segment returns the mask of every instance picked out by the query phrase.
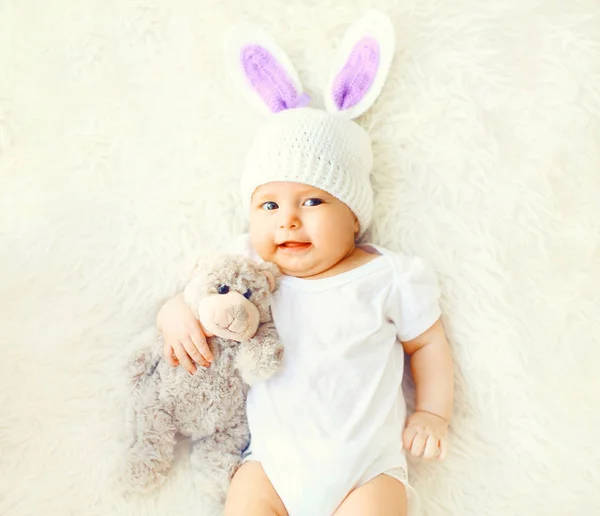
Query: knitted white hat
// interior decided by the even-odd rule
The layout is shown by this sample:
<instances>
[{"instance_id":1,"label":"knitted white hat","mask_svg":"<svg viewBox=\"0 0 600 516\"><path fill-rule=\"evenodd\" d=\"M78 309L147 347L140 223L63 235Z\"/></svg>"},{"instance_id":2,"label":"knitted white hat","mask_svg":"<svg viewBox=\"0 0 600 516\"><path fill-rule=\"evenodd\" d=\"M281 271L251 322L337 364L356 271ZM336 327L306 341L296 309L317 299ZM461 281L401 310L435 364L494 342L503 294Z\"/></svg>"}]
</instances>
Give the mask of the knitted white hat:
<instances>
[{"instance_id":1,"label":"knitted white hat","mask_svg":"<svg viewBox=\"0 0 600 516\"><path fill-rule=\"evenodd\" d=\"M370 177L373 161L370 137L366 132L352 120L360 115L374 103L385 83L395 48L395 35L389 18L378 11L369 11L365 16L350 26L339 49L325 97L326 110L307 108L309 97L304 93L296 71L287 56L265 32L255 29L237 27L230 32L228 52L232 72L251 101L271 115L258 130L246 160L241 180L241 191L243 204L248 209L251 197L257 187L268 182L283 181L297 182L310 185L326 191L346 204L359 220L361 235L369 227L372 218L373 198Z\"/></svg>"},{"instance_id":2,"label":"knitted white hat","mask_svg":"<svg viewBox=\"0 0 600 516\"><path fill-rule=\"evenodd\" d=\"M266 121L257 133L246 160L241 182L242 199L247 209L252 195L258 186L275 181L286 181L302 183L324 190L345 203L359 219L361 234L370 225L373 208L373 196L369 177L373 162L370 137L361 127L345 116L310 108L283 110Z\"/></svg>"}]
</instances>

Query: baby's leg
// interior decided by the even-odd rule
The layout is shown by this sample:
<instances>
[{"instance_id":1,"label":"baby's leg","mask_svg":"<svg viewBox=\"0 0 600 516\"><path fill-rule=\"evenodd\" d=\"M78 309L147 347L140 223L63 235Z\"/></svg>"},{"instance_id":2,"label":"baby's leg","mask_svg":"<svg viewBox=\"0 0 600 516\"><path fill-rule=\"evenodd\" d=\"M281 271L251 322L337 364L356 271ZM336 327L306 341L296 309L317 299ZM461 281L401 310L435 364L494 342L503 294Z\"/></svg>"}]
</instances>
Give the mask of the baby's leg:
<instances>
[{"instance_id":1,"label":"baby's leg","mask_svg":"<svg viewBox=\"0 0 600 516\"><path fill-rule=\"evenodd\" d=\"M380 474L368 482L352 491L345 499L336 511L334 516L363 516L367 514L370 516L406 516L407 506L407 499L405 486L398 480L390 476L384 474Z\"/></svg>"},{"instance_id":2,"label":"baby's leg","mask_svg":"<svg viewBox=\"0 0 600 516\"><path fill-rule=\"evenodd\" d=\"M287 516L287 512L282 502L259 462L253 461L248 461L241 466L235 474L231 482L224 511L224 516Z\"/></svg>"}]
</instances>

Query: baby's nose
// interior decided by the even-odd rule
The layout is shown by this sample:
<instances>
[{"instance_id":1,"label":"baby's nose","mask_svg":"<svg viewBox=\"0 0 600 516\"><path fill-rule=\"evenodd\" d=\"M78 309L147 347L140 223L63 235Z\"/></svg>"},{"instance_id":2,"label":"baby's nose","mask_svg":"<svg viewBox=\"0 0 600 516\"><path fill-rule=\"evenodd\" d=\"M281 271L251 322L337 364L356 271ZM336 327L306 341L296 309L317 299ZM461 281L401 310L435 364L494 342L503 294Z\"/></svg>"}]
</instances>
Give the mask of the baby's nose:
<instances>
[{"instance_id":1,"label":"baby's nose","mask_svg":"<svg viewBox=\"0 0 600 516\"><path fill-rule=\"evenodd\" d=\"M300 225L299 219L297 214L295 210L291 209L281 209L279 216L280 216L279 223L281 229L297 229Z\"/></svg>"}]
</instances>

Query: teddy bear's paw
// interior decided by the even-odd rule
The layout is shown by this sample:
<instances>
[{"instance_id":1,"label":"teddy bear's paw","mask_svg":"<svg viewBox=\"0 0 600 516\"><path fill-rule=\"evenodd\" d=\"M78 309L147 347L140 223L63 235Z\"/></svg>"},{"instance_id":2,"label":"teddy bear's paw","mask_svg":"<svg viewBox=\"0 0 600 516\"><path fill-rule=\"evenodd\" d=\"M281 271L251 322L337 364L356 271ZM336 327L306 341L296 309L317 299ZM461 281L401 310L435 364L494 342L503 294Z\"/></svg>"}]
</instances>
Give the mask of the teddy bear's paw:
<instances>
[{"instance_id":1,"label":"teddy bear's paw","mask_svg":"<svg viewBox=\"0 0 600 516\"><path fill-rule=\"evenodd\" d=\"M279 346L275 347L269 355L268 366L267 368L270 376L274 374L280 366L282 362L283 358L284 350L282 345L277 345Z\"/></svg>"},{"instance_id":2,"label":"teddy bear's paw","mask_svg":"<svg viewBox=\"0 0 600 516\"><path fill-rule=\"evenodd\" d=\"M210 450L204 450L204 454L199 451L192 456L191 464L192 468L192 477L196 490L212 500L216 503L224 503L229 487L231 479L238 466L240 461L239 454L229 453L217 448Z\"/></svg>"},{"instance_id":3,"label":"teddy bear's paw","mask_svg":"<svg viewBox=\"0 0 600 516\"><path fill-rule=\"evenodd\" d=\"M254 383L265 380L271 378L275 374L278 369L280 365L281 361L277 356L273 355L274 356L268 356L254 372Z\"/></svg>"},{"instance_id":4,"label":"teddy bear's paw","mask_svg":"<svg viewBox=\"0 0 600 516\"><path fill-rule=\"evenodd\" d=\"M242 345L238 351L235 360L235 366L241 374L243 380L250 385L252 385L257 381L256 376L258 356L257 355L256 350L248 346Z\"/></svg>"},{"instance_id":5,"label":"teddy bear's paw","mask_svg":"<svg viewBox=\"0 0 600 516\"><path fill-rule=\"evenodd\" d=\"M148 492L160 486L165 480L170 469L170 465L152 458L146 457L142 460L133 460L128 462L124 472L122 480L125 490L141 492Z\"/></svg>"},{"instance_id":6,"label":"teddy bear's paw","mask_svg":"<svg viewBox=\"0 0 600 516\"><path fill-rule=\"evenodd\" d=\"M244 382L251 386L259 382L267 379L273 376L279 367L282 359L283 351L282 346L266 352L257 347L253 348L249 347L242 347L238 352L236 359L236 367L240 373Z\"/></svg>"},{"instance_id":7,"label":"teddy bear's paw","mask_svg":"<svg viewBox=\"0 0 600 516\"><path fill-rule=\"evenodd\" d=\"M229 475L223 473L223 471L203 469L194 471L192 476L195 489L198 493L202 493L203 499L209 499L214 505L224 504L225 502L230 483Z\"/></svg>"}]
</instances>

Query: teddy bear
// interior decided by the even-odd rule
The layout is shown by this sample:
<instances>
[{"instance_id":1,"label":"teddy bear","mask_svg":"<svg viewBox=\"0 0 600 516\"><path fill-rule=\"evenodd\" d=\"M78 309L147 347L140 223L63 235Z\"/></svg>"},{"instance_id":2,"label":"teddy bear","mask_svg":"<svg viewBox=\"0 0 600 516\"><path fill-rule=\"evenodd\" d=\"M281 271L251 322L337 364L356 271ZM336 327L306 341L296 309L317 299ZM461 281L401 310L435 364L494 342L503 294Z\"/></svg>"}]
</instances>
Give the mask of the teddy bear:
<instances>
[{"instance_id":1,"label":"teddy bear","mask_svg":"<svg viewBox=\"0 0 600 516\"><path fill-rule=\"evenodd\" d=\"M126 491L147 491L163 483L174 463L174 452L178 434L191 437L191 465L204 493L223 502L231 478L241 461L242 452L250 440L245 408L246 395L250 386L273 375L282 361L283 349L273 322L270 307L271 294L275 291L280 272L273 263L259 263L237 255L219 255L212 258L205 258L198 263L184 291L184 299L203 327L214 359L208 368L199 366L193 375L182 367L174 367L164 360L160 334L154 329L148 332L129 362L130 386L128 434L130 439L122 480Z\"/></svg>"}]
</instances>

